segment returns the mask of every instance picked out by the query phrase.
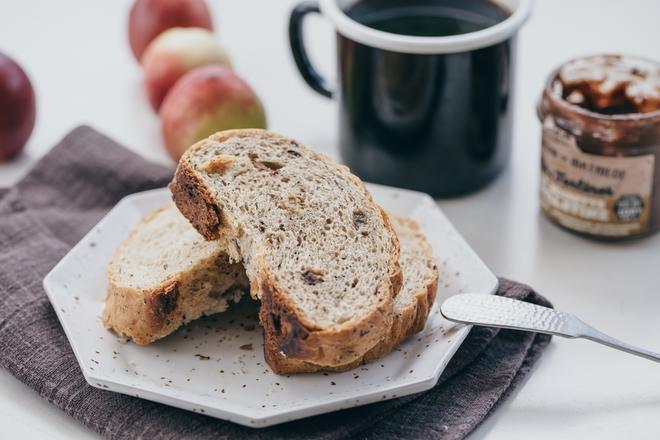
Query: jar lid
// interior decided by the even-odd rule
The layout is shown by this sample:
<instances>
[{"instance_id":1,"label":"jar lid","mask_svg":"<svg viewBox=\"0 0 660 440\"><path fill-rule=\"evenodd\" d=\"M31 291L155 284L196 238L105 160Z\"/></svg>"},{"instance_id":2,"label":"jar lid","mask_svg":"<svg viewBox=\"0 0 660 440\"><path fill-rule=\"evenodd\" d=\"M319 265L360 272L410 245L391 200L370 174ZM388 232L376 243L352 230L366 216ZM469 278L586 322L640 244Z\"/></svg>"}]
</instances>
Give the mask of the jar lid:
<instances>
[{"instance_id":1,"label":"jar lid","mask_svg":"<svg viewBox=\"0 0 660 440\"><path fill-rule=\"evenodd\" d=\"M625 121L648 121L660 117L660 63L639 57L624 55L596 55L568 61L552 72L546 84L544 93L554 106L594 119Z\"/></svg>"}]
</instances>

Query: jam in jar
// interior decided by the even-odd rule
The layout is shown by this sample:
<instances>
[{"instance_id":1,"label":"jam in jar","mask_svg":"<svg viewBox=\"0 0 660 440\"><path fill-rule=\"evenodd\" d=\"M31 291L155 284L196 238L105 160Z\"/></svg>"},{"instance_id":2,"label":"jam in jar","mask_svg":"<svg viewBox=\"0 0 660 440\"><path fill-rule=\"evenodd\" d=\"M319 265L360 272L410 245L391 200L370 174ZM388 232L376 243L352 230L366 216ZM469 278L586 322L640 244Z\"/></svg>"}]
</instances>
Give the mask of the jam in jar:
<instances>
[{"instance_id":1,"label":"jam in jar","mask_svg":"<svg viewBox=\"0 0 660 440\"><path fill-rule=\"evenodd\" d=\"M636 57L612 55L598 55L566 62L550 75L538 106L538 115L543 125L541 189L540 194L542 210L548 218L567 229L592 237L606 239L621 239L647 235L660 229L660 64Z\"/></svg>"}]
</instances>

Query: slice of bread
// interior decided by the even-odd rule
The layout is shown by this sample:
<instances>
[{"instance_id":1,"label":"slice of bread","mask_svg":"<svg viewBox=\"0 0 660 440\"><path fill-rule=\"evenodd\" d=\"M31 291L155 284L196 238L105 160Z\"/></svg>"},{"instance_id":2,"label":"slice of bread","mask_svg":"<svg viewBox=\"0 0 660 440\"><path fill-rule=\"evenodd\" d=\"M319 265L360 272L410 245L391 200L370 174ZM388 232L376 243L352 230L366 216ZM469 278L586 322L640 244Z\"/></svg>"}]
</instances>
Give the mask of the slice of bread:
<instances>
[{"instance_id":1,"label":"slice of bread","mask_svg":"<svg viewBox=\"0 0 660 440\"><path fill-rule=\"evenodd\" d=\"M130 337L136 344L148 344L169 334L182 325L202 316L224 311L232 301L238 301L243 293L249 289L249 283L242 265L231 261L218 242L208 242L194 230L173 204L147 215L119 247L108 265L109 282L103 321L105 326L120 335Z\"/></svg>"},{"instance_id":2,"label":"slice of bread","mask_svg":"<svg viewBox=\"0 0 660 440\"><path fill-rule=\"evenodd\" d=\"M329 371L347 371L361 364L370 362L388 353L408 337L423 330L429 313L435 299L438 281L438 272L432 250L430 245L414 220L396 216L389 214L400 242L401 255L399 259L403 275L403 285L394 303L394 317L391 329L387 336L374 347L365 354L363 358L345 365L328 368L321 367L317 365L288 358L274 347L268 345L265 349L265 354L268 362L275 372L282 374L315 372L320 370Z\"/></svg>"},{"instance_id":3,"label":"slice of bread","mask_svg":"<svg viewBox=\"0 0 660 440\"><path fill-rule=\"evenodd\" d=\"M293 359L329 367L345 365L360 359L389 334L393 317L393 301L400 288L399 244L387 215L376 205L360 180L351 174L347 168L287 137L263 130L232 130L218 133L192 146L181 159L170 187L179 210L206 239L221 241L231 258L243 261L250 283L252 296L261 300L260 319L267 345Z\"/></svg>"}]
</instances>

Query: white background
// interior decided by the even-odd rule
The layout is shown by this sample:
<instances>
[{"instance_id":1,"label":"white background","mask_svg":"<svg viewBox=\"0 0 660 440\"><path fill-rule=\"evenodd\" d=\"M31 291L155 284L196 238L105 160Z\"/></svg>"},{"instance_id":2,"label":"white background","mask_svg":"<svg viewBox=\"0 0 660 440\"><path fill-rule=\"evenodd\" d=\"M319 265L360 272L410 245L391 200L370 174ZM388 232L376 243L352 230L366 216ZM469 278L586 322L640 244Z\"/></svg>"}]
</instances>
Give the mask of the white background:
<instances>
[{"instance_id":1,"label":"white background","mask_svg":"<svg viewBox=\"0 0 660 440\"><path fill-rule=\"evenodd\" d=\"M660 60L660 0L540 0L520 37L513 161L509 169L493 186L469 197L438 202L463 235L496 274L527 282L551 299L558 308L572 312L598 328L633 343L660 351L660 234L643 240L612 244L589 241L560 230L539 215L537 191L538 186L540 127L533 110L547 73L554 67L570 57L599 52L638 54ZM50 0L0 1L0 50L16 59L31 76L38 98L37 125L24 154L9 165L0 165L0 186L10 185L28 170L29 166L77 124L87 123L154 161L171 164L161 145L159 121L148 105L141 83L141 72L128 47L126 25L130 1ZM473 434L472 439L657 438L660 432L660 366L586 341L555 339L527 381ZM248 80L261 97L268 112L270 128L298 138L336 157L336 105L311 91L301 80L290 57L286 34L287 18L294 1L252 0L210 0L219 37L233 57L235 69ZM0 423L3 438L92 438L96 436L0 369ZM319 17L308 21L309 48L323 71L334 72L334 39L331 27Z\"/></svg>"}]
</instances>

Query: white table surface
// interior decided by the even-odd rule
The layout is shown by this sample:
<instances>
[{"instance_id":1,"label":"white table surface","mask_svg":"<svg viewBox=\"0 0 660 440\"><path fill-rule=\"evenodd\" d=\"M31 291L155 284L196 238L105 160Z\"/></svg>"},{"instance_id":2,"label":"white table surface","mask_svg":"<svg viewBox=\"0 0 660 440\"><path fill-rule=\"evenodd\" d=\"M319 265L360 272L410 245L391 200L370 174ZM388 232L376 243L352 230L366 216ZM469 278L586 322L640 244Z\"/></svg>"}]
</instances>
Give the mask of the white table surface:
<instances>
[{"instance_id":1,"label":"white table surface","mask_svg":"<svg viewBox=\"0 0 660 440\"><path fill-rule=\"evenodd\" d=\"M557 228L539 215L538 190L540 128L533 109L548 71L567 58L598 52L629 53L660 59L660 0L540 0L520 37L514 145L512 165L497 182L485 190L465 198L438 202L452 221L495 273L532 284L559 308L573 312L595 326L620 338L660 351L660 235L637 241L609 245L582 239ZM0 50L15 58L31 76L38 98L38 122L25 152L18 160L0 167L0 187L12 184L42 155L75 125L87 123L156 162L171 163L163 150L158 120L148 105L141 82L141 72L128 49L126 25L130 1L48 0L1 0L0 5ZM589 342L555 338L527 381L471 436L475 439L507 439L658 438L660 430L660 366ZM287 16L293 1L249 0L210 0L219 35L233 57L235 67L260 94L267 110L270 128L298 138L336 157L336 104L314 93L301 80L290 57L286 33ZM48 403L5 371L0 369L0 424L3 438L93 439L96 435ZM313 57L325 72L334 72L334 38L330 25L315 17L306 29Z\"/></svg>"}]
</instances>

